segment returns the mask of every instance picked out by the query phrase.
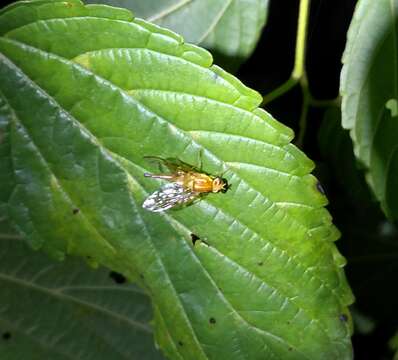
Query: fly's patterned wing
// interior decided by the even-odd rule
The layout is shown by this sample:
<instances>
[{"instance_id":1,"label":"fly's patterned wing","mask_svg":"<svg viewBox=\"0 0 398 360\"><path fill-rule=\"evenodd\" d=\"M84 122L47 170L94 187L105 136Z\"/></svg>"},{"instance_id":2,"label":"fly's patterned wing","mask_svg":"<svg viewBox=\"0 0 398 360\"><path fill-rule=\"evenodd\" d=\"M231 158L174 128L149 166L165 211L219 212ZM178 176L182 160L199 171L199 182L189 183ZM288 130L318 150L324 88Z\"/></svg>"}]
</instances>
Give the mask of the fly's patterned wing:
<instances>
[{"instance_id":1,"label":"fly's patterned wing","mask_svg":"<svg viewBox=\"0 0 398 360\"><path fill-rule=\"evenodd\" d=\"M189 203L199 196L199 193L193 192L177 183L168 183L164 185L157 191L148 196L142 205L144 209L154 212L161 212L169 209L174 207L181 206L185 205Z\"/></svg>"},{"instance_id":2,"label":"fly's patterned wing","mask_svg":"<svg viewBox=\"0 0 398 360\"><path fill-rule=\"evenodd\" d=\"M160 157L154 156L145 156L144 158L150 161L155 162L156 162L162 166L163 166L172 173L175 173L181 171L186 172L190 172L192 171L197 172L201 172L200 170L195 167L184 162L176 158L168 158L164 159Z\"/></svg>"}]
</instances>

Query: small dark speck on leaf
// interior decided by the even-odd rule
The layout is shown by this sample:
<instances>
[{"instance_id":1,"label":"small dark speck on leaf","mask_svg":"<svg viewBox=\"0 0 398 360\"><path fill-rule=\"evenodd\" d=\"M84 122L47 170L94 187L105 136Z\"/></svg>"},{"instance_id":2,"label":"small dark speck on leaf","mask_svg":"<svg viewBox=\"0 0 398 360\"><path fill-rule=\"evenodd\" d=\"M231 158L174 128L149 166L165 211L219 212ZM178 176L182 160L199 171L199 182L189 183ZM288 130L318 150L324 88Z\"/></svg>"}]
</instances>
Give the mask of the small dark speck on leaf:
<instances>
[{"instance_id":1,"label":"small dark speck on leaf","mask_svg":"<svg viewBox=\"0 0 398 360\"><path fill-rule=\"evenodd\" d=\"M289 351L293 351L293 348L291 347L288 348Z\"/></svg>"},{"instance_id":2,"label":"small dark speck on leaf","mask_svg":"<svg viewBox=\"0 0 398 360\"><path fill-rule=\"evenodd\" d=\"M79 213L80 210L78 208L74 208L76 209L72 209L74 210L72 211L75 216L78 212Z\"/></svg>"},{"instance_id":3,"label":"small dark speck on leaf","mask_svg":"<svg viewBox=\"0 0 398 360\"><path fill-rule=\"evenodd\" d=\"M263 262L261 260L259 263L258 261L258 266L262 266L263 264Z\"/></svg>"},{"instance_id":4,"label":"small dark speck on leaf","mask_svg":"<svg viewBox=\"0 0 398 360\"><path fill-rule=\"evenodd\" d=\"M201 239L200 238L200 237L193 233L189 234L191 235L191 239L194 246L196 242L196 241Z\"/></svg>"},{"instance_id":5,"label":"small dark speck on leaf","mask_svg":"<svg viewBox=\"0 0 398 360\"><path fill-rule=\"evenodd\" d=\"M216 323L216 319L212 317L209 319L209 323L211 324L215 324Z\"/></svg>"},{"instance_id":6,"label":"small dark speck on leaf","mask_svg":"<svg viewBox=\"0 0 398 360\"><path fill-rule=\"evenodd\" d=\"M201 239L198 235L191 233L191 238L193 246L195 246L197 241L199 240L202 243L208 246L210 246L205 240Z\"/></svg>"},{"instance_id":7,"label":"small dark speck on leaf","mask_svg":"<svg viewBox=\"0 0 398 360\"><path fill-rule=\"evenodd\" d=\"M218 80L219 76L216 72L213 72L212 77L213 75L214 80Z\"/></svg>"},{"instance_id":8,"label":"small dark speck on leaf","mask_svg":"<svg viewBox=\"0 0 398 360\"><path fill-rule=\"evenodd\" d=\"M112 271L109 274L110 278L114 280L114 282L118 284L122 284L126 282L126 279L122 274Z\"/></svg>"},{"instance_id":9,"label":"small dark speck on leaf","mask_svg":"<svg viewBox=\"0 0 398 360\"><path fill-rule=\"evenodd\" d=\"M9 332L5 332L2 334L2 338L5 340L9 340L11 337L11 333Z\"/></svg>"},{"instance_id":10,"label":"small dark speck on leaf","mask_svg":"<svg viewBox=\"0 0 398 360\"><path fill-rule=\"evenodd\" d=\"M182 346L184 345L182 341L178 341L178 343L181 347Z\"/></svg>"},{"instance_id":11,"label":"small dark speck on leaf","mask_svg":"<svg viewBox=\"0 0 398 360\"><path fill-rule=\"evenodd\" d=\"M341 314L339 317L340 321L345 322L349 321L348 320L348 318L346 314Z\"/></svg>"},{"instance_id":12,"label":"small dark speck on leaf","mask_svg":"<svg viewBox=\"0 0 398 360\"><path fill-rule=\"evenodd\" d=\"M316 185L317 189L321 194L325 195L325 193L324 189L319 181L318 181Z\"/></svg>"},{"instance_id":13,"label":"small dark speck on leaf","mask_svg":"<svg viewBox=\"0 0 398 360\"><path fill-rule=\"evenodd\" d=\"M144 279L144 276L141 272L139 275L141 279Z\"/></svg>"}]
</instances>

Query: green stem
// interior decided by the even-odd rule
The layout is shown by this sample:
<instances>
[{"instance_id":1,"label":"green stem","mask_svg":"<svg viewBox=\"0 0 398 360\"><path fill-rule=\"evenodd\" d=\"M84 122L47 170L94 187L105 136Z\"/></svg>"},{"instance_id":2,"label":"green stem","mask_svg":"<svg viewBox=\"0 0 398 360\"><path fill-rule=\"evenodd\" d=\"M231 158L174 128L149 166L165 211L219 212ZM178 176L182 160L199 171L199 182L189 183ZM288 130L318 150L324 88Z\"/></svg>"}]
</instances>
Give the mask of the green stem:
<instances>
[{"instance_id":1,"label":"green stem","mask_svg":"<svg viewBox=\"0 0 398 360\"><path fill-rule=\"evenodd\" d=\"M337 107L341 107L341 99L339 95L336 99L319 100L315 99L311 96L309 104L311 105L309 106L321 108L336 106Z\"/></svg>"},{"instance_id":2,"label":"green stem","mask_svg":"<svg viewBox=\"0 0 398 360\"><path fill-rule=\"evenodd\" d=\"M299 130L295 143L299 148L302 148L304 141L304 137L306 132L307 126L307 120L308 112L311 101L311 95L309 91L308 82L308 80L306 75L305 72L303 76L300 80L300 82L302 89L303 96L302 105L299 123Z\"/></svg>"},{"instance_id":3,"label":"green stem","mask_svg":"<svg viewBox=\"0 0 398 360\"><path fill-rule=\"evenodd\" d=\"M300 3L299 15L297 32L296 39L296 46L294 67L291 75L289 79L280 86L268 94L263 97L262 106L272 101L287 92L298 83L299 83L301 78L305 75L305 55L306 45L307 31L308 19L310 4L310 0L301 0Z\"/></svg>"},{"instance_id":4,"label":"green stem","mask_svg":"<svg viewBox=\"0 0 398 360\"><path fill-rule=\"evenodd\" d=\"M306 44L307 36L308 20L311 0L301 0L300 3L298 27L296 38L296 43L295 62L293 71L291 77L295 79L300 80L305 73L305 60Z\"/></svg>"},{"instance_id":5,"label":"green stem","mask_svg":"<svg viewBox=\"0 0 398 360\"><path fill-rule=\"evenodd\" d=\"M297 80L291 77L285 82L277 88L275 89L270 93L264 96L263 95L263 100L262 105L264 105L271 102L275 99L279 97L287 92L293 87L297 84Z\"/></svg>"}]
</instances>

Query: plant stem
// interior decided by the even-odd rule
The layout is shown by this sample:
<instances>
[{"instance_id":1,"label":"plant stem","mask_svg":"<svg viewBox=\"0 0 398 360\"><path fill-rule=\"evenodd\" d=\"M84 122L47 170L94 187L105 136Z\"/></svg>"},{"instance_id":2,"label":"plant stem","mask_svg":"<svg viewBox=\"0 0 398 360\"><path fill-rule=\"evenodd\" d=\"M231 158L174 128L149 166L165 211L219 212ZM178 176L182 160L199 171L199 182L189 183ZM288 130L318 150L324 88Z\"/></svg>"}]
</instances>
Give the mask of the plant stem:
<instances>
[{"instance_id":1,"label":"plant stem","mask_svg":"<svg viewBox=\"0 0 398 360\"><path fill-rule=\"evenodd\" d=\"M307 126L307 117L309 108L311 101L311 95L309 91L308 82L308 80L306 75L305 72L300 80L300 82L302 89L302 95L303 97L302 101L302 105L299 123L299 130L295 143L297 147L302 148L304 142L304 138Z\"/></svg>"},{"instance_id":2,"label":"plant stem","mask_svg":"<svg viewBox=\"0 0 398 360\"><path fill-rule=\"evenodd\" d=\"M306 45L307 39L308 17L309 19L310 4L311 0L300 0L298 27L296 39L296 48L294 68L292 74L292 78L297 79L300 83L302 89L303 99L302 108L299 123L299 132L297 137L296 144L298 147L302 148L307 126L307 118L310 101L312 97L309 90L308 81L305 66Z\"/></svg>"},{"instance_id":3,"label":"plant stem","mask_svg":"<svg viewBox=\"0 0 398 360\"><path fill-rule=\"evenodd\" d=\"M287 92L298 83L299 83L301 78L305 75L305 55L306 45L307 31L308 19L310 4L311 0L300 0L300 4L298 24L296 39L295 61L293 70L289 79L280 86L268 94L263 97L262 106L272 101Z\"/></svg>"},{"instance_id":4,"label":"plant stem","mask_svg":"<svg viewBox=\"0 0 398 360\"><path fill-rule=\"evenodd\" d=\"M311 97L309 102L310 106L315 107L322 108L335 106L337 107L341 107L341 98L339 95L338 97L334 99L318 100Z\"/></svg>"},{"instance_id":5,"label":"plant stem","mask_svg":"<svg viewBox=\"0 0 398 360\"><path fill-rule=\"evenodd\" d=\"M275 99L279 97L287 92L298 83L298 80L293 78L294 77L290 77L288 80L268 94L264 96L263 95L263 100L262 105L264 105L271 102Z\"/></svg>"},{"instance_id":6,"label":"plant stem","mask_svg":"<svg viewBox=\"0 0 398 360\"><path fill-rule=\"evenodd\" d=\"M295 62L293 71L291 77L299 81L305 73L305 60L306 44L307 36L308 20L311 0L300 0L299 16L298 23L298 28L296 38L296 43Z\"/></svg>"}]
</instances>

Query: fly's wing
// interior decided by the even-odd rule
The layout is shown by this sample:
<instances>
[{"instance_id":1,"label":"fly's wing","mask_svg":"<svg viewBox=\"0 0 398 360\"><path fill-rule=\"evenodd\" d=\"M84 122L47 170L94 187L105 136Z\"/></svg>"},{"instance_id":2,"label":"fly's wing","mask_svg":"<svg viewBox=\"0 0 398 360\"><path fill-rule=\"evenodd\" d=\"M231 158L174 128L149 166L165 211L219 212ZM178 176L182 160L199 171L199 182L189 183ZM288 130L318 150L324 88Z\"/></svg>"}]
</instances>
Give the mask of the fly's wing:
<instances>
[{"instance_id":1,"label":"fly's wing","mask_svg":"<svg viewBox=\"0 0 398 360\"><path fill-rule=\"evenodd\" d=\"M187 205L189 203L199 196L199 193L193 192L177 183L167 183L161 187L158 191L156 191L147 197L142 206L145 209L154 212L160 212L179 206Z\"/></svg>"},{"instance_id":2,"label":"fly's wing","mask_svg":"<svg viewBox=\"0 0 398 360\"><path fill-rule=\"evenodd\" d=\"M152 161L156 162L167 169L172 173L176 173L181 171L184 172L200 172L199 170L192 166L176 158L168 158L164 159L160 157L154 156L145 156L144 158L150 161Z\"/></svg>"}]
</instances>

